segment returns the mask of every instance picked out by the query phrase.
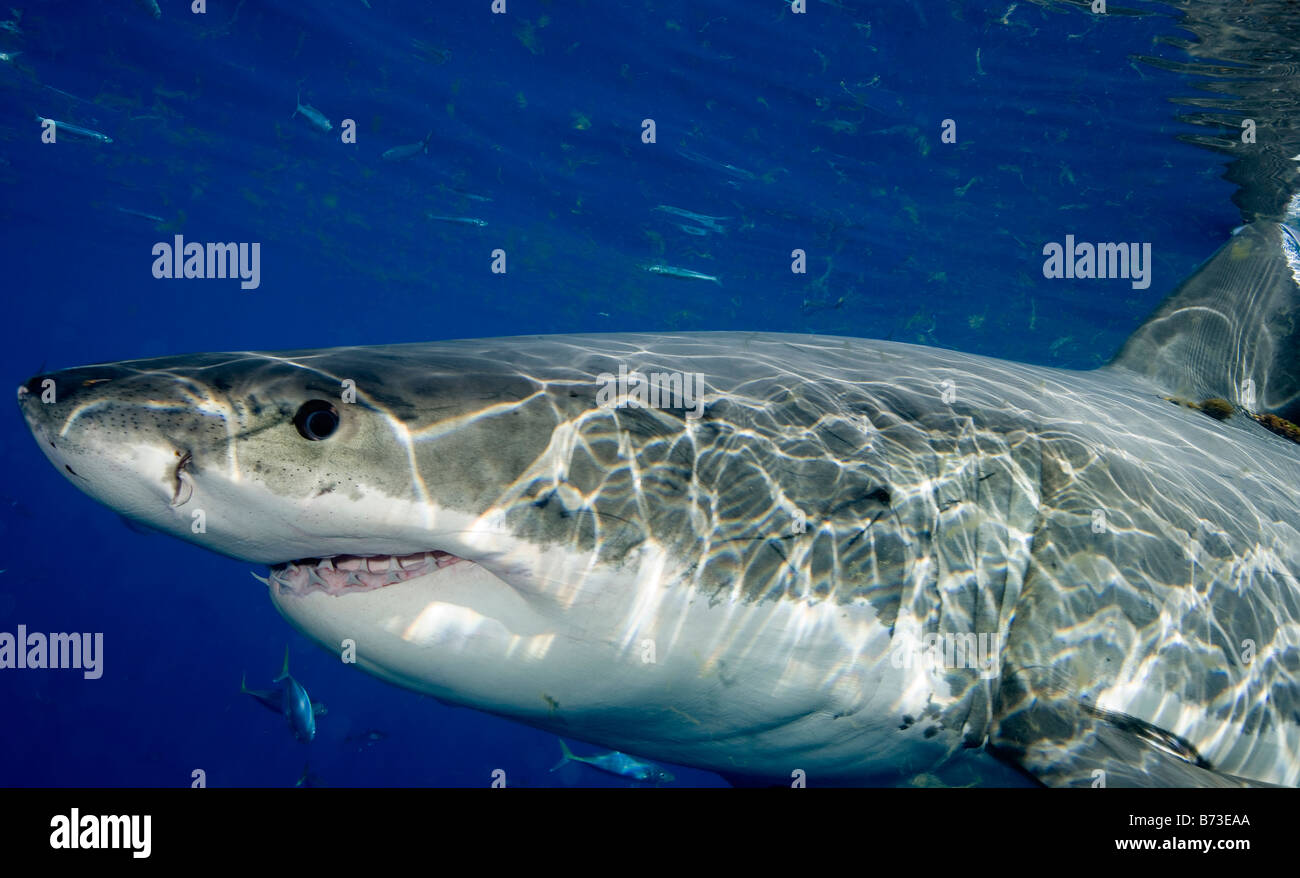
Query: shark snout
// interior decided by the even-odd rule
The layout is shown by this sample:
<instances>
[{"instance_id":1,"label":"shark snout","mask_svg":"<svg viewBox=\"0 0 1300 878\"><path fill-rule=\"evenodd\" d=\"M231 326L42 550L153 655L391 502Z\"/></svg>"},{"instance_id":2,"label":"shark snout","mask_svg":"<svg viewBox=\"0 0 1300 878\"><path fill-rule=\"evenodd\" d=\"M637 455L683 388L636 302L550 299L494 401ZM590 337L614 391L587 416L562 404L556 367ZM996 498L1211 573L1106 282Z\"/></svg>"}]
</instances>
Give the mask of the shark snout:
<instances>
[{"instance_id":1,"label":"shark snout","mask_svg":"<svg viewBox=\"0 0 1300 878\"><path fill-rule=\"evenodd\" d=\"M41 376L37 376L17 387L17 401L20 411L33 435L43 444L48 441L45 435L46 414L41 399Z\"/></svg>"},{"instance_id":2,"label":"shark snout","mask_svg":"<svg viewBox=\"0 0 1300 878\"><path fill-rule=\"evenodd\" d=\"M185 506L194 493L192 472L196 467L187 441L202 418L175 388L175 382L133 380L122 368L107 364L35 375L17 387L17 404L42 453L81 490L125 514L163 530L174 529L180 507Z\"/></svg>"},{"instance_id":3,"label":"shark snout","mask_svg":"<svg viewBox=\"0 0 1300 878\"><path fill-rule=\"evenodd\" d=\"M51 373L39 373L17 387L17 401L30 426L45 423L47 430L57 422L67 418L68 414L89 403L95 398L102 398L110 383L122 375L111 366L73 369Z\"/></svg>"}]
</instances>

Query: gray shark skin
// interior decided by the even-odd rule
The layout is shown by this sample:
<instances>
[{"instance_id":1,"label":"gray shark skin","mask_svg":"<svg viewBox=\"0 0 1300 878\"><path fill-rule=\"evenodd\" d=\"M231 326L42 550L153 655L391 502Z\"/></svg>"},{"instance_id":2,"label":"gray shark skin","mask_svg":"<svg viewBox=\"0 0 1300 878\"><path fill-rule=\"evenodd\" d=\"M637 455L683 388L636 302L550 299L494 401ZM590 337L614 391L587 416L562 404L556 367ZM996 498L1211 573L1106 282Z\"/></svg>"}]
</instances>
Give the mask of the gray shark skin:
<instances>
[{"instance_id":1,"label":"gray shark skin","mask_svg":"<svg viewBox=\"0 0 1300 878\"><path fill-rule=\"evenodd\" d=\"M386 681L594 744L760 783L786 783L801 770L811 785L918 783L969 769L983 783L1200 786L1300 783L1300 447L1262 428L1246 411L1292 411L1296 402L1297 249L1284 227L1259 222L1232 239L1157 312L1108 368L1071 372L886 341L765 333L615 334L511 338L267 353L195 354L90 366L36 376L18 390L19 403L41 450L79 488L122 514L223 554L272 566L267 588L277 609L306 635ZM602 374L702 373L704 412L601 404ZM1165 398L1224 396L1238 411L1223 422ZM966 646L934 662L936 643Z\"/></svg>"}]
</instances>

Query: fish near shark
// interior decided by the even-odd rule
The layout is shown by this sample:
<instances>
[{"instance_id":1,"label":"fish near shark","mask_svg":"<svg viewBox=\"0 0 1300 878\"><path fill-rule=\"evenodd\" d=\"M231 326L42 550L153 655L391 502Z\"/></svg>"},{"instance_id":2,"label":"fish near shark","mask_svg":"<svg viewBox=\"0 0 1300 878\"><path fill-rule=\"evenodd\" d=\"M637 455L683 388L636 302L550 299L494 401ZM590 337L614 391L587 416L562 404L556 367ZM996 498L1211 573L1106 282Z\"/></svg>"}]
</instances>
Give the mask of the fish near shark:
<instances>
[{"instance_id":1,"label":"fish near shark","mask_svg":"<svg viewBox=\"0 0 1300 878\"><path fill-rule=\"evenodd\" d=\"M262 353L188 354L37 374L18 389L19 405L43 454L80 489L123 515L226 555L269 567L268 594L279 612L331 652L355 643L357 664L381 680L624 753L717 771L739 784L898 785L916 782L1128 786L1228 786L1300 783L1300 447L1264 424L1300 419L1300 251L1285 226L1261 222L1245 227L1174 293L1101 370L1067 371L888 341L747 332L546 336ZM704 376L704 407L698 419L676 409L597 401L602 377L620 371ZM1213 398L1222 420L1184 405Z\"/></svg>"},{"instance_id":2,"label":"fish near shark","mask_svg":"<svg viewBox=\"0 0 1300 878\"><path fill-rule=\"evenodd\" d=\"M399 161L407 159L421 153L427 154L429 144L434 133L432 129L423 140L411 143L392 147L382 153L381 158L386 161Z\"/></svg>"},{"instance_id":3,"label":"fish near shark","mask_svg":"<svg viewBox=\"0 0 1300 878\"><path fill-rule=\"evenodd\" d=\"M290 118L301 115L312 127L327 133L332 130L333 126L329 119L319 110L309 104L302 104L300 92L296 99L296 108Z\"/></svg>"},{"instance_id":4,"label":"fish near shark","mask_svg":"<svg viewBox=\"0 0 1300 878\"><path fill-rule=\"evenodd\" d=\"M574 754L563 739L559 739L563 758L551 769L551 773L571 762L581 762L605 773L638 781L661 783L673 782L674 778L671 773L652 763L615 751L605 753L594 756L579 756Z\"/></svg>"},{"instance_id":5,"label":"fish near shark","mask_svg":"<svg viewBox=\"0 0 1300 878\"><path fill-rule=\"evenodd\" d=\"M241 682L240 692L251 696L268 709L284 716L291 730L299 741L310 742L316 734L316 717L326 714L326 707L322 704L312 702L305 689L289 672L289 654L286 646L283 668L280 675L275 678L274 682L283 684L276 690L251 690L246 687L246 676Z\"/></svg>"}]
</instances>

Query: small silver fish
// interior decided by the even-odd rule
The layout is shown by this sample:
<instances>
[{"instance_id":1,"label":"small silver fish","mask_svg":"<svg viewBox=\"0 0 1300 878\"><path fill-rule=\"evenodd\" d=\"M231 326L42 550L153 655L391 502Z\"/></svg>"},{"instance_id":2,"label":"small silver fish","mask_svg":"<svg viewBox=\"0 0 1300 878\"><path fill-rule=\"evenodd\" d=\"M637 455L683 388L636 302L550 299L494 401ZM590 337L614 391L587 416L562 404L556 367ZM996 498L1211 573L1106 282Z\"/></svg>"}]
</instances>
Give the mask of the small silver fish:
<instances>
[{"instance_id":1,"label":"small silver fish","mask_svg":"<svg viewBox=\"0 0 1300 878\"><path fill-rule=\"evenodd\" d=\"M695 279L709 281L722 285L718 277L686 269L660 264L642 266L647 272L686 279Z\"/></svg>"},{"instance_id":2,"label":"small silver fish","mask_svg":"<svg viewBox=\"0 0 1300 878\"><path fill-rule=\"evenodd\" d=\"M427 212L426 218L430 220L472 225L480 227L485 227L489 224L484 220L472 217L459 217L436 215Z\"/></svg>"},{"instance_id":3,"label":"small silver fish","mask_svg":"<svg viewBox=\"0 0 1300 878\"><path fill-rule=\"evenodd\" d=\"M16 57L23 53L19 52L0 52L0 62L7 63L12 63Z\"/></svg>"},{"instance_id":4,"label":"small silver fish","mask_svg":"<svg viewBox=\"0 0 1300 878\"><path fill-rule=\"evenodd\" d=\"M652 763L617 751L613 751L595 756L576 756L561 738L562 758L550 771L555 771L571 761L582 762L607 773L640 781L663 782L672 782L674 778L672 774Z\"/></svg>"},{"instance_id":5,"label":"small silver fish","mask_svg":"<svg viewBox=\"0 0 1300 878\"><path fill-rule=\"evenodd\" d=\"M284 685L278 690L249 690L246 686L246 679L241 681L241 693L250 695L270 710L283 715L298 741L309 742L314 738L316 731L316 717L327 712L323 704L311 702L305 688L289 674L289 653L286 647L282 673L273 681Z\"/></svg>"},{"instance_id":6,"label":"small silver fish","mask_svg":"<svg viewBox=\"0 0 1300 878\"><path fill-rule=\"evenodd\" d=\"M744 180L755 180L755 175L751 172L733 165L715 160L701 154L685 148L679 148L676 153L693 162L707 166Z\"/></svg>"},{"instance_id":7,"label":"small silver fish","mask_svg":"<svg viewBox=\"0 0 1300 878\"><path fill-rule=\"evenodd\" d=\"M356 743L366 747L370 747L379 742L387 738L387 734L377 729L369 729L362 732L348 735L345 739L345 743Z\"/></svg>"},{"instance_id":8,"label":"small silver fish","mask_svg":"<svg viewBox=\"0 0 1300 878\"><path fill-rule=\"evenodd\" d=\"M844 297L842 296L833 301L826 299L824 300L804 299L801 306L801 311L805 314L811 314L827 310L833 310L841 308L844 303Z\"/></svg>"},{"instance_id":9,"label":"small silver fish","mask_svg":"<svg viewBox=\"0 0 1300 878\"><path fill-rule=\"evenodd\" d=\"M327 132L331 131L333 127L332 123L325 116L322 112L308 104L302 104L300 91L297 98L297 105L295 110L291 117L298 115L302 115L312 126L322 131Z\"/></svg>"},{"instance_id":10,"label":"small silver fish","mask_svg":"<svg viewBox=\"0 0 1300 878\"><path fill-rule=\"evenodd\" d=\"M422 141L393 147L387 150L382 154L381 159L388 161L400 161L414 156L422 152L427 154L429 144L434 132L430 131Z\"/></svg>"},{"instance_id":11,"label":"small silver fish","mask_svg":"<svg viewBox=\"0 0 1300 878\"><path fill-rule=\"evenodd\" d=\"M156 223L162 223L166 221L164 218L151 214L129 208L118 206L117 210L122 213L152 221Z\"/></svg>"},{"instance_id":12,"label":"small silver fish","mask_svg":"<svg viewBox=\"0 0 1300 878\"><path fill-rule=\"evenodd\" d=\"M462 189L447 186L440 184L438 188L440 191L453 193L454 195L478 202L489 202L494 201L492 197L475 194Z\"/></svg>"},{"instance_id":13,"label":"small silver fish","mask_svg":"<svg viewBox=\"0 0 1300 878\"><path fill-rule=\"evenodd\" d=\"M154 19L160 19L162 16L162 12L156 0L138 0L139 5L149 12Z\"/></svg>"},{"instance_id":14,"label":"small silver fish","mask_svg":"<svg viewBox=\"0 0 1300 878\"><path fill-rule=\"evenodd\" d=\"M81 103L92 104L93 102L79 97L63 90L54 87L49 85L43 85L44 88L69 99Z\"/></svg>"},{"instance_id":15,"label":"small silver fish","mask_svg":"<svg viewBox=\"0 0 1300 878\"><path fill-rule=\"evenodd\" d=\"M661 204L654 209L690 220L697 225L725 234L725 229L721 223L732 218L728 217L714 217L700 214L676 207Z\"/></svg>"},{"instance_id":16,"label":"small silver fish","mask_svg":"<svg viewBox=\"0 0 1300 878\"><path fill-rule=\"evenodd\" d=\"M105 144L113 143L112 138L104 134L87 128L37 115L35 120L42 125L49 123L54 125L56 143L58 134L64 134Z\"/></svg>"}]
</instances>

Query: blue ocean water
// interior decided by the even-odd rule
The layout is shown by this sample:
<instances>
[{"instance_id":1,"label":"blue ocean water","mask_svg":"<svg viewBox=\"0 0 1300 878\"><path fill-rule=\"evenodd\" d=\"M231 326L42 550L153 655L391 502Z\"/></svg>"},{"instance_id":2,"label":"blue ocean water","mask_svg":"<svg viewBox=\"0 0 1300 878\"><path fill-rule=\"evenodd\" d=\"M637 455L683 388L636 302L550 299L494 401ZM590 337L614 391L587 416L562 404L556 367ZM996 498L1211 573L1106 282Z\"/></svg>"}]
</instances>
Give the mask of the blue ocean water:
<instances>
[{"instance_id":1,"label":"blue ocean water","mask_svg":"<svg viewBox=\"0 0 1300 878\"><path fill-rule=\"evenodd\" d=\"M1190 131L1172 99L1195 92L1197 77L1133 60L1138 54L1178 61L1176 17L1162 6L1098 17L1075 5L810 2L802 15L785 2L520 2L492 15L490 2L210 2L200 15L188 3L159 0L160 18L144 3L47 2L23 8L0 33L0 91L0 212L8 334L0 364L12 387L41 369L200 350L280 349L556 332L734 329L826 333L910 341L1074 369L1102 364L1149 311L1241 222L1219 157L1175 138ZM0 670L0 786L188 786L198 769L212 786L292 786L305 768L328 786L486 785L503 768L511 786L626 785L578 765L550 772L560 753L554 736L394 688L338 663L281 621L245 564L128 527L47 466L14 407L1 414L0 630L104 632L104 676L89 681L76 671ZM1070 234L1081 240L1151 242L1154 264L1148 289L1123 280L1046 280L1041 246ZM260 286L245 291L236 280L156 280L152 247L178 235L189 241L260 242ZM293 673L329 710L311 744L296 743L283 722L238 692L240 679L267 687L289 643ZM103 133L113 141L42 140L38 114ZM293 113L299 95L334 123L327 134ZM716 276L718 283L648 273L657 262ZM724 785L717 775L673 766L679 785ZM428 151L392 162L382 154L428 136ZM807 274L789 271L794 248L807 251ZM508 253L505 274L490 272L493 249ZM943 120L956 122L956 143L941 142ZM645 119L654 120L655 142L642 142ZM663 206L715 218L696 222Z\"/></svg>"}]
</instances>

